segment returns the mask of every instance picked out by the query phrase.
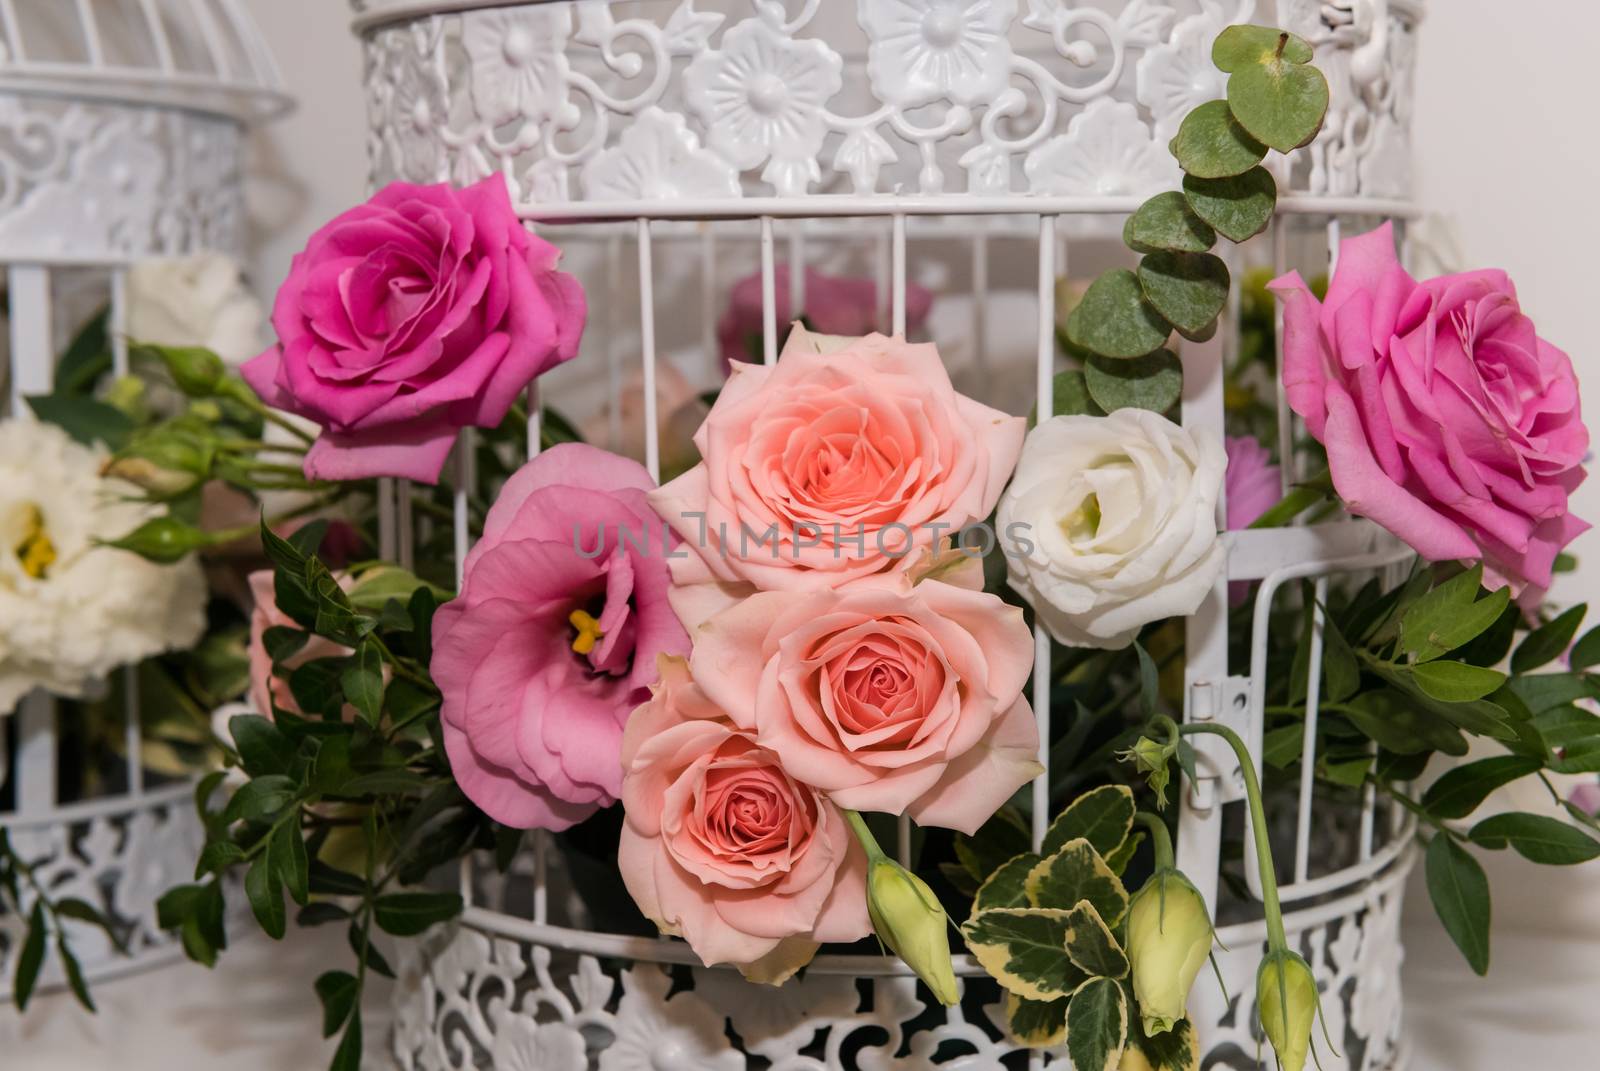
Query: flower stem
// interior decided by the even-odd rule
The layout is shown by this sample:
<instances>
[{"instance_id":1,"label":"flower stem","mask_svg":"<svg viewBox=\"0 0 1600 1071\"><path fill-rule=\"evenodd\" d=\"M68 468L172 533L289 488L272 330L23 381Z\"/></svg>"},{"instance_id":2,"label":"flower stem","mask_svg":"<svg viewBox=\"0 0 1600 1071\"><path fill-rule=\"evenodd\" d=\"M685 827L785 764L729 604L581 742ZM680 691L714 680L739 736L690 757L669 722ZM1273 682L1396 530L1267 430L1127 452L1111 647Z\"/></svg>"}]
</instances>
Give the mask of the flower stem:
<instances>
[{"instance_id":1,"label":"flower stem","mask_svg":"<svg viewBox=\"0 0 1600 1071\"><path fill-rule=\"evenodd\" d=\"M843 813L852 830L866 852L870 863L878 859L887 857L860 813L854 810L844 809Z\"/></svg>"},{"instance_id":2,"label":"flower stem","mask_svg":"<svg viewBox=\"0 0 1600 1071\"><path fill-rule=\"evenodd\" d=\"M1178 727L1181 735L1208 733L1221 737L1234 751L1244 779L1255 844L1269 944L1269 953L1288 950L1261 790L1253 761L1242 739L1231 728L1215 723L1190 723Z\"/></svg>"},{"instance_id":3,"label":"flower stem","mask_svg":"<svg viewBox=\"0 0 1600 1071\"><path fill-rule=\"evenodd\" d=\"M1280 527L1286 525L1305 511L1327 498L1331 490L1331 478L1328 470L1324 470L1303 483L1295 485L1275 504L1248 526L1252 529Z\"/></svg>"},{"instance_id":4,"label":"flower stem","mask_svg":"<svg viewBox=\"0 0 1600 1071\"><path fill-rule=\"evenodd\" d=\"M1158 815L1144 811L1138 811L1135 816L1135 822L1143 826L1150 832L1155 858L1155 867L1157 872L1175 867L1175 856L1170 834L1165 823Z\"/></svg>"}]
</instances>

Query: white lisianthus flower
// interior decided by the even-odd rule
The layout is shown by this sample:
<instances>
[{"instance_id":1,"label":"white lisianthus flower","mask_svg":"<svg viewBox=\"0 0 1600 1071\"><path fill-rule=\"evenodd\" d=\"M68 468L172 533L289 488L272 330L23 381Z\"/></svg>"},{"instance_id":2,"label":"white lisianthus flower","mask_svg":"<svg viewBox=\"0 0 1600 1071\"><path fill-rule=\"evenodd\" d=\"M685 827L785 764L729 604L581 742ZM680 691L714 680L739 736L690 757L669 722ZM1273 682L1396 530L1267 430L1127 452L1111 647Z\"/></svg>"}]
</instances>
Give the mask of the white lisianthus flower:
<instances>
[{"instance_id":1,"label":"white lisianthus flower","mask_svg":"<svg viewBox=\"0 0 1600 1071\"><path fill-rule=\"evenodd\" d=\"M176 565L162 567L126 551L98 545L96 541L120 538L160 510L134 498L137 487L99 475L107 454L77 443L57 426L24 419L0 421L0 715L10 711L24 694L39 686L61 696L76 697L115 667L196 642L203 631L206 588L200 566L193 556Z\"/></svg>"},{"instance_id":2,"label":"white lisianthus flower","mask_svg":"<svg viewBox=\"0 0 1600 1071\"><path fill-rule=\"evenodd\" d=\"M1132 642L1144 624L1195 612L1223 566L1225 553L1218 536L1216 510L1227 460L1221 441L1205 430L1194 434L1154 412L1126 407L1107 416L1063 415L1042 422L1027 437L1013 481L999 502L997 520L1012 587L1027 600L1053 637L1071 647L1121 648Z\"/></svg>"},{"instance_id":3,"label":"white lisianthus flower","mask_svg":"<svg viewBox=\"0 0 1600 1071\"><path fill-rule=\"evenodd\" d=\"M258 355L264 349L261 338L265 316L261 303L244 284L238 264L223 254L203 253L185 257L154 259L134 263L127 276L127 334L136 342L175 347L200 346L211 350L235 367Z\"/></svg>"}]
</instances>

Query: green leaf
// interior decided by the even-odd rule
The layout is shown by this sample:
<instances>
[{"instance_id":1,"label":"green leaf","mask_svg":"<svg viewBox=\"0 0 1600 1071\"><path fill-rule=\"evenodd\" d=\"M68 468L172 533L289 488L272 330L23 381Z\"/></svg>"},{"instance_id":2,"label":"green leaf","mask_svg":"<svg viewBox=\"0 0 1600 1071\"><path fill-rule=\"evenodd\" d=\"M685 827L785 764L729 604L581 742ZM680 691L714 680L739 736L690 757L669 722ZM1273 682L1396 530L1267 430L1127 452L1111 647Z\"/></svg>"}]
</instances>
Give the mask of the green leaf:
<instances>
[{"instance_id":1,"label":"green leaf","mask_svg":"<svg viewBox=\"0 0 1600 1071\"><path fill-rule=\"evenodd\" d=\"M1549 750L1568 749L1589 741L1600 740L1600 717L1588 710L1572 704L1565 704L1544 710L1532 718L1532 724Z\"/></svg>"},{"instance_id":2,"label":"green leaf","mask_svg":"<svg viewBox=\"0 0 1600 1071\"><path fill-rule=\"evenodd\" d=\"M1104 273L1092 283L1068 319L1067 336L1072 343L1094 353L1113 358L1141 357L1162 347L1171 333L1171 326L1144 300L1139 278L1128 269L1116 269Z\"/></svg>"},{"instance_id":3,"label":"green leaf","mask_svg":"<svg viewBox=\"0 0 1600 1071\"><path fill-rule=\"evenodd\" d=\"M1429 842L1425 859L1426 881L1434 907L1445 929L1465 957L1469 965L1480 976L1487 973L1489 962L1489 933L1491 910L1488 882L1481 865L1447 835L1438 834Z\"/></svg>"},{"instance_id":4,"label":"green leaf","mask_svg":"<svg viewBox=\"0 0 1600 1071\"><path fill-rule=\"evenodd\" d=\"M353 706L369 725L377 726L382 710L384 685L382 675L383 659L376 642L369 636L362 641L350 663L340 676L341 691L346 702Z\"/></svg>"},{"instance_id":5,"label":"green leaf","mask_svg":"<svg viewBox=\"0 0 1600 1071\"><path fill-rule=\"evenodd\" d=\"M359 1008L355 1008L348 1021L344 1035L329 1066L329 1071L359 1071L363 1054L362 1022Z\"/></svg>"},{"instance_id":6,"label":"green leaf","mask_svg":"<svg viewBox=\"0 0 1600 1071\"><path fill-rule=\"evenodd\" d=\"M954 839L957 858L975 879L981 882L1003 863L1020 853L1031 851L1031 825L1014 807L1004 806L982 825L975 836L957 835Z\"/></svg>"},{"instance_id":7,"label":"green leaf","mask_svg":"<svg viewBox=\"0 0 1600 1071\"><path fill-rule=\"evenodd\" d=\"M1128 1010L1122 987L1109 978L1094 978L1085 983L1073 995L1067 1011L1067 1050L1075 1071L1116 1071L1126 1042L1128 1023Z\"/></svg>"},{"instance_id":8,"label":"green leaf","mask_svg":"<svg viewBox=\"0 0 1600 1071\"><path fill-rule=\"evenodd\" d=\"M1399 754L1414 754L1426 751L1439 751L1452 755L1464 755L1469 748L1458 729L1442 718L1422 707L1404 694L1390 688L1363 693L1338 710L1367 736L1389 751Z\"/></svg>"},{"instance_id":9,"label":"green leaf","mask_svg":"<svg viewBox=\"0 0 1600 1071\"><path fill-rule=\"evenodd\" d=\"M1182 365L1178 357L1164 347L1142 357L1121 359L1090 355L1082 374L1090 397L1106 412L1124 408L1139 408L1161 413L1169 411L1181 398L1183 383Z\"/></svg>"},{"instance_id":10,"label":"green leaf","mask_svg":"<svg viewBox=\"0 0 1600 1071\"><path fill-rule=\"evenodd\" d=\"M1411 668L1411 675L1421 689L1434 699L1451 703L1468 702L1484 698L1499 689L1506 681L1506 675L1497 671L1454 661L1439 660L1419 664Z\"/></svg>"},{"instance_id":11,"label":"green leaf","mask_svg":"<svg viewBox=\"0 0 1600 1071\"><path fill-rule=\"evenodd\" d=\"M1093 906L1085 901L1076 905L1069 913L1065 944L1067 953L1072 962L1089 975L1119 979L1127 976L1129 965L1125 954L1108 927Z\"/></svg>"},{"instance_id":12,"label":"green leaf","mask_svg":"<svg viewBox=\"0 0 1600 1071\"><path fill-rule=\"evenodd\" d=\"M71 341L57 363L54 376L54 393L62 395L92 395L99 378L112 369L113 360L108 332L109 306L105 306L85 323Z\"/></svg>"},{"instance_id":13,"label":"green leaf","mask_svg":"<svg viewBox=\"0 0 1600 1071\"><path fill-rule=\"evenodd\" d=\"M1183 184L1184 196L1195 215L1232 242L1241 243L1264 231L1272 218L1277 200L1277 186L1270 172L1258 165L1238 175L1220 178L1201 178L1191 174L1184 177Z\"/></svg>"},{"instance_id":14,"label":"green leaf","mask_svg":"<svg viewBox=\"0 0 1600 1071\"><path fill-rule=\"evenodd\" d=\"M222 812L221 820L225 825L239 821L256 821L272 818L295 800L297 786L289 777L281 775L265 775L253 779L238 789Z\"/></svg>"},{"instance_id":15,"label":"green leaf","mask_svg":"<svg viewBox=\"0 0 1600 1071\"><path fill-rule=\"evenodd\" d=\"M345 701L342 679L346 669L351 663L351 659L344 657L329 657L310 660L293 669L289 676L290 691L301 710L308 714L334 718L340 713Z\"/></svg>"},{"instance_id":16,"label":"green leaf","mask_svg":"<svg viewBox=\"0 0 1600 1071\"><path fill-rule=\"evenodd\" d=\"M1086 839L1074 839L1035 866L1028 876L1025 887L1030 903L1036 906L1068 910L1086 899L1109 925L1118 926L1127 911L1128 895L1121 882Z\"/></svg>"},{"instance_id":17,"label":"green leaf","mask_svg":"<svg viewBox=\"0 0 1600 1071\"><path fill-rule=\"evenodd\" d=\"M29 405L40 421L57 425L73 439L86 445L101 443L114 452L125 446L134 430L134 422L126 414L112 406L89 397L54 394L26 397Z\"/></svg>"},{"instance_id":18,"label":"green leaf","mask_svg":"<svg viewBox=\"0 0 1600 1071\"><path fill-rule=\"evenodd\" d=\"M985 970L1010 992L1030 1000L1049 1000L1068 995L1084 981L1084 976L1068 957L1065 948L1070 911L1061 909L1017 908L992 908L974 914L961 928L969 949Z\"/></svg>"},{"instance_id":19,"label":"green leaf","mask_svg":"<svg viewBox=\"0 0 1600 1071\"><path fill-rule=\"evenodd\" d=\"M431 588L423 587L416 590L406 605L413 622L412 641L412 652L419 662L426 664L431 662L432 619L439 603Z\"/></svg>"},{"instance_id":20,"label":"green leaf","mask_svg":"<svg viewBox=\"0 0 1600 1071\"><path fill-rule=\"evenodd\" d=\"M1215 322L1225 306L1230 283L1229 271L1222 259L1210 253L1176 253L1162 251L1143 257L1138 270L1138 279L1146 299L1160 315L1188 339L1200 336Z\"/></svg>"},{"instance_id":21,"label":"green leaf","mask_svg":"<svg viewBox=\"0 0 1600 1071\"><path fill-rule=\"evenodd\" d=\"M229 730L242 760L245 772L252 777L287 774L295 754L295 747L273 722L259 715L234 715L229 722Z\"/></svg>"},{"instance_id":22,"label":"green leaf","mask_svg":"<svg viewBox=\"0 0 1600 1071\"><path fill-rule=\"evenodd\" d=\"M1227 101L1217 100L1203 104L1188 113L1171 143L1171 151L1186 173L1201 178L1225 178L1240 175L1261 163L1267 147L1252 136L1235 118Z\"/></svg>"},{"instance_id":23,"label":"green leaf","mask_svg":"<svg viewBox=\"0 0 1600 1071\"><path fill-rule=\"evenodd\" d=\"M1274 58L1281 45L1283 59L1293 64L1307 64L1313 59L1313 51L1310 45L1300 37L1277 28L1253 25L1232 25L1225 28L1213 42L1212 60L1219 70L1229 74L1251 64L1264 63Z\"/></svg>"},{"instance_id":24,"label":"green leaf","mask_svg":"<svg viewBox=\"0 0 1600 1071\"><path fill-rule=\"evenodd\" d=\"M1512 655L1511 668L1514 674L1524 674L1547 664L1564 653L1586 614L1586 604L1579 604L1570 608L1526 637Z\"/></svg>"},{"instance_id":25,"label":"green leaf","mask_svg":"<svg viewBox=\"0 0 1600 1071\"><path fill-rule=\"evenodd\" d=\"M1543 673L1521 676L1514 676L1507 681L1506 688L1522 700L1532 714L1537 715L1556 707L1592 698L1600 698L1600 688L1595 679L1585 674L1573 673Z\"/></svg>"},{"instance_id":26,"label":"green leaf","mask_svg":"<svg viewBox=\"0 0 1600 1071\"><path fill-rule=\"evenodd\" d=\"M1497 756L1454 767L1445 773L1427 789L1420 802L1428 813L1439 819L1461 819L1472 813L1494 790L1540 769L1541 763L1533 759L1517 756Z\"/></svg>"},{"instance_id":27,"label":"green leaf","mask_svg":"<svg viewBox=\"0 0 1600 1071\"><path fill-rule=\"evenodd\" d=\"M1023 852L1009 860L993 871L978 888L973 903L973 913L993 907L1030 907L1025 887L1028 874L1042 861L1040 856L1031 852Z\"/></svg>"},{"instance_id":28,"label":"green leaf","mask_svg":"<svg viewBox=\"0 0 1600 1071\"><path fill-rule=\"evenodd\" d=\"M1124 226L1123 239L1130 248L1140 253L1151 253L1162 250L1195 253L1208 251L1216 242L1216 231L1192 209L1182 193L1175 191L1168 191L1156 195L1145 202L1131 215Z\"/></svg>"},{"instance_id":29,"label":"green leaf","mask_svg":"<svg viewBox=\"0 0 1600 1071\"><path fill-rule=\"evenodd\" d=\"M198 880L209 874L220 874L230 866L242 860L245 856L244 850L231 840L214 840L207 843L201 852L196 864L195 877ZM164 924L164 928L170 928Z\"/></svg>"},{"instance_id":30,"label":"green leaf","mask_svg":"<svg viewBox=\"0 0 1600 1071\"><path fill-rule=\"evenodd\" d=\"M384 977L392 979L397 977L393 969L379 950L374 942L369 940L363 941L363 931L359 922L353 920L347 932L348 942L352 951L356 954L358 962L364 961L368 969Z\"/></svg>"},{"instance_id":31,"label":"green leaf","mask_svg":"<svg viewBox=\"0 0 1600 1071\"><path fill-rule=\"evenodd\" d=\"M1322 665L1325 689L1324 702L1341 702L1358 692L1360 685L1360 668L1354 653L1338 626L1329 618L1325 617L1323 632L1324 645Z\"/></svg>"},{"instance_id":32,"label":"green leaf","mask_svg":"<svg viewBox=\"0 0 1600 1071\"><path fill-rule=\"evenodd\" d=\"M1584 633L1574 646L1569 658L1570 669L1583 670L1600 663L1600 625Z\"/></svg>"},{"instance_id":33,"label":"green leaf","mask_svg":"<svg viewBox=\"0 0 1600 1071\"><path fill-rule=\"evenodd\" d=\"M1199 1071L1200 1056L1192 1025L1187 1019L1180 1020L1167 1031L1153 1035L1145 1035L1138 1016L1130 1017L1128 1044L1142 1053L1150 1071Z\"/></svg>"},{"instance_id":34,"label":"green leaf","mask_svg":"<svg viewBox=\"0 0 1600 1071\"><path fill-rule=\"evenodd\" d=\"M1052 382L1052 397L1051 416L1074 415L1105 415L1104 411L1093 399L1087 387L1085 373L1076 369L1057 373ZM1029 415L1029 428L1037 424L1038 408L1036 403Z\"/></svg>"},{"instance_id":35,"label":"green leaf","mask_svg":"<svg viewBox=\"0 0 1600 1071\"><path fill-rule=\"evenodd\" d=\"M1066 1038L1068 999L1064 997L1048 1001L1028 1000L1006 990L1006 1008L1007 1032L1016 1043L1030 1049L1047 1049L1060 1045Z\"/></svg>"},{"instance_id":36,"label":"green leaf","mask_svg":"<svg viewBox=\"0 0 1600 1071\"><path fill-rule=\"evenodd\" d=\"M404 892L389 894L378 898L374 904L374 917L380 928L391 935L405 937L418 935L434 925L459 916L463 908L463 898L457 893Z\"/></svg>"},{"instance_id":37,"label":"green leaf","mask_svg":"<svg viewBox=\"0 0 1600 1071\"><path fill-rule=\"evenodd\" d=\"M1081 795L1059 814L1046 830L1041 849L1042 856L1053 856L1073 840L1084 839L1102 858L1115 852L1124 842L1132 828L1136 809L1132 790L1124 785L1106 785L1091 790ZM1076 901L1051 906L1071 907Z\"/></svg>"},{"instance_id":38,"label":"green leaf","mask_svg":"<svg viewBox=\"0 0 1600 1071\"><path fill-rule=\"evenodd\" d=\"M245 884L246 895L256 919L263 931L274 940L281 940L286 932L286 911L282 896L282 885L266 856L259 856L246 873Z\"/></svg>"},{"instance_id":39,"label":"green leaf","mask_svg":"<svg viewBox=\"0 0 1600 1071\"><path fill-rule=\"evenodd\" d=\"M1528 860L1543 865L1573 865L1587 862L1600 855L1600 843L1577 826L1553 817L1520 812L1509 812L1490 817L1476 824L1468 834L1473 842L1489 849L1503 849L1507 844Z\"/></svg>"},{"instance_id":40,"label":"green leaf","mask_svg":"<svg viewBox=\"0 0 1600 1071\"><path fill-rule=\"evenodd\" d=\"M355 976L345 971L335 970L323 973L315 980L314 987L323 1007L323 1038L332 1037L347 1021L354 1007L359 990L359 983Z\"/></svg>"},{"instance_id":41,"label":"green leaf","mask_svg":"<svg viewBox=\"0 0 1600 1071\"><path fill-rule=\"evenodd\" d=\"M44 901L36 900L29 917L27 933L13 974L12 989L13 998L19 1011L25 1010L30 1000L42 967L48 933Z\"/></svg>"},{"instance_id":42,"label":"green leaf","mask_svg":"<svg viewBox=\"0 0 1600 1071\"><path fill-rule=\"evenodd\" d=\"M1330 93L1327 80L1316 67L1273 56L1265 61L1242 66L1229 76L1227 104L1238 124L1255 140L1282 153L1288 153L1311 142L1321 129L1328 107Z\"/></svg>"},{"instance_id":43,"label":"green leaf","mask_svg":"<svg viewBox=\"0 0 1600 1071\"><path fill-rule=\"evenodd\" d=\"M97 1010L89 991L87 983L79 962L72 951L64 931L57 934L55 944L57 955L62 965L70 990L81 1006L93 1014Z\"/></svg>"},{"instance_id":44,"label":"green leaf","mask_svg":"<svg viewBox=\"0 0 1600 1071\"><path fill-rule=\"evenodd\" d=\"M295 817L287 820L277 827L268 848L270 863L278 879L282 881L292 899L302 907L309 902L309 862L298 812Z\"/></svg>"},{"instance_id":45,"label":"green leaf","mask_svg":"<svg viewBox=\"0 0 1600 1071\"><path fill-rule=\"evenodd\" d=\"M1146 721L1153 719L1156 713L1159 688L1159 673L1158 668L1146 649L1136 640L1133 645L1139 665L1140 705L1141 716Z\"/></svg>"},{"instance_id":46,"label":"green leaf","mask_svg":"<svg viewBox=\"0 0 1600 1071\"><path fill-rule=\"evenodd\" d=\"M1499 666L1509 654L1514 636L1523 619L1520 608L1515 604L1507 601L1501 613L1490 626L1469 642L1461 645L1451 652L1453 659L1488 668Z\"/></svg>"},{"instance_id":47,"label":"green leaf","mask_svg":"<svg viewBox=\"0 0 1600 1071\"><path fill-rule=\"evenodd\" d=\"M309 632L289 626L275 626L265 629L262 637L263 647L273 663L281 663L291 658L305 647L312 636Z\"/></svg>"},{"instance_id":48,"label":"green leaf","mask_svg":"<svg viewBox=\"0 0 1600 1071\"><path fill-rule=\"evenodd\" d=\"M1481 562L1473 568L1437 585L1406 609L1401 619L1401 647L1420 661L1428 661L1466 644L1495 623L1509 602L1510 588L1502 588L1481 599L1475 598L1481 585L1482 567Z\"/></svg>"}]
</instances>

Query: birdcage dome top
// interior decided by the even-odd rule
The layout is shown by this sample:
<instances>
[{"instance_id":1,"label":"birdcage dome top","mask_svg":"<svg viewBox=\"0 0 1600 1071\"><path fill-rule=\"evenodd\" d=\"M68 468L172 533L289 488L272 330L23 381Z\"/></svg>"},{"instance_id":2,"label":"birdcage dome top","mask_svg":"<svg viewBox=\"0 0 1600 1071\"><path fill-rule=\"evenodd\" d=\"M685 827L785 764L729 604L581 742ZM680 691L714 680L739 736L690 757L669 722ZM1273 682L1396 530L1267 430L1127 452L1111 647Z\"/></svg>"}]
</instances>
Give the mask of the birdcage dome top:
<instances>
[{"instance_id":1,"label":"birdcage dome top","mask_svg":"<svg viewBox=\"0 0 1600 1071\"><path fill-rule=\"evenodd\" d=\"M0 92L165 105L252 121L274 116L290 107L276 66L242 0L0 0Z\"/></svg>"}]
</instances>

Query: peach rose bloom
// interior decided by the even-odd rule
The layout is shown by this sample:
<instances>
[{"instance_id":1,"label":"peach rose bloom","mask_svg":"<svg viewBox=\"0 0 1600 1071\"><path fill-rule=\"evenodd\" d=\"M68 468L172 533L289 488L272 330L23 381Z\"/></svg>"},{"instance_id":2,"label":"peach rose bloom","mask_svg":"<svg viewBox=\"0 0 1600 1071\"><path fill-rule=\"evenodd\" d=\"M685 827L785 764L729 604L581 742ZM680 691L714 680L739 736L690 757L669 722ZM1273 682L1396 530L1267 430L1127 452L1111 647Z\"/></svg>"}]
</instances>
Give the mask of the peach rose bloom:
<instances>
[{"instance_id":1,"label":"peach rose bloom","mask_svg":"<svg viewBox=\"0 0 1600 1071\"><path fill-rule=\"evenodd\" d=\"M973 833L1021 786L1040 773L1037 726L1023 691L1033 666L1033 640L1022 611L983 591L927 579L914 586L867 585L800 593L761 592L710 619L699 630L692 659L694 677L707 694L777 755L790 774L827 792L835 804L849 809L911 815L915 822Z\"/></svg>"},{"instance_id":2,"label":"peach rose bloom","mask_svg":"<svg viewBox=\"0 0 1600 1071\"><path fill-rule=\"evenodd\" d=\"M293 698L288 681L272 673L272 661L264 646L264 633L271 627L301 627L276 607L273 570L254 571L247 578L253 601L247 650L250 682L249 694L252 705L263 716L272 717L274 705L293 714L304 714ZM284 663L292 669L315 659L348 656L352 649L312 634L302 649ZM348 590L352 583L346 575L337 575L340 586Z\"/></svg>"},{"instance_id":3,"label":"peach rose bloom","mask_svg":"<svg viewBox=\"0 0 1600 1071\"><path fill-rule=\"evenodd\" d=\"M732 963L751 981L780 984L812 959L820 943L857 941L872 931L866 905L866 858L839 809L815 788L800 782L693 682L683 658L660 657L661 680L649 701L634 711L623 734L623 802L626 814L619 847L619 869L638 906L664 933L683 937L705 964Z\"/></svg>"},{"instance_id":4,"label":"peach rose bloom","mask_svg":"<svg viewBox=\"0 0 1600 1071\"><path fill-rule=\"evenodd\" d=\"M723 605L754 589L804 591L904 573L936 543L991 513L1020 453L1026 422L957 394L934 346L874 334L856 340L815 334L796 324L779 361L771 367L738 363L694 440L704 461L650 495L651 504L684 538L690 554L672 563L675 583L691 590L674 594L674 606L688 625L709 613L693 585L720 585Z\"/></svg>"}]
</instances>

